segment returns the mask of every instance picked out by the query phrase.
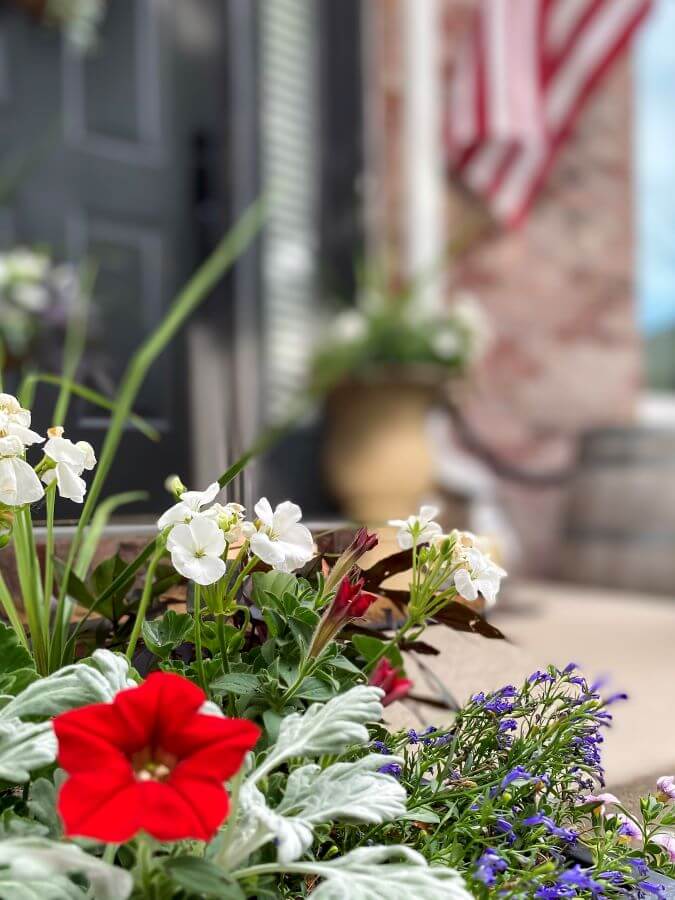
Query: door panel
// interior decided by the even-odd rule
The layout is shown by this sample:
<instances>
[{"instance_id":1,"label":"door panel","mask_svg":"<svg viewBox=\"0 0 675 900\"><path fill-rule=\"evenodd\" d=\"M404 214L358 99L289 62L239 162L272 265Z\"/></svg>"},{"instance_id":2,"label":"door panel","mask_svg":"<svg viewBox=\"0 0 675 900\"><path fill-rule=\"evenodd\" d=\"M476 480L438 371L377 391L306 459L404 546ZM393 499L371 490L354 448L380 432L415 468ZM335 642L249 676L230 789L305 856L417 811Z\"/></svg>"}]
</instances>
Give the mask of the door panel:
<instances>
[{"instance_id":1,"label":"door panel","mask_svg":"<svg viewBox=\"0 0 675 900\"><path fill-rule=\"evenodd\" d=\"M198 264L203 251L198 242L194 148L205 133L222 153L226 125L223 95L226 66L224 10L220 0L115 0L109 4L98 50L85 59L63 45L60 36L37 27L18 11L0 3L0 160L12 154L40 156L29 179L24 180L8 206L0 207L0 246L17 242L50 244L58 258L92 258L98 266L94 305L94 346L85 376L90 384L105 391L118 382L131 352L162 317L172 297ZM165 475L176 470L189 480L190 455L187 392L188 375L184 340L178 340L153 368L139 396L135 409L162 431L162 442L155 446L130 428L109 482L108 492L141 487L152 492L147 509L161 508L167 500L162 488ZM107 418L85 403L74 400L68 425L74 436L102 445ZM39 425L45 428L54 395L43 392L38 401ZM185 18L202 23L202 33L184 31ZM221 228L225 218L221 208L215 216Z\"/></svg>"}]
</instances>

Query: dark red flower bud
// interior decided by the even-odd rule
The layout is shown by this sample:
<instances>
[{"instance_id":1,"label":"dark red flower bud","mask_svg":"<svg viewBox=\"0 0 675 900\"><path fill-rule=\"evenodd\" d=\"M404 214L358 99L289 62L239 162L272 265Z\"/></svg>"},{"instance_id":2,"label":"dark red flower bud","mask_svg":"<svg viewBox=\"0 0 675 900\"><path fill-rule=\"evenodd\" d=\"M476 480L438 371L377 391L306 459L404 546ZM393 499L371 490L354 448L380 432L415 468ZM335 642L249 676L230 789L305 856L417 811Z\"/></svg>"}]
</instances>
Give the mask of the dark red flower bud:
<instances>
[{"instance_id":1,"label":"dark red flower bud","mask_svg":"<svg viewBox=\"0 0 675 900\"><path fill-rule=\"evenodd\" d=\"M377 595L361 590L358 595L353 600L350 609L350 618L359 618L365 615L369 608L377 599Z\"/></svg>"},{"instance_id":2,"label":"dark red flower bud","mask_svg":"<svg viewBox=\"0 0 675 900\"><path fill-rule=\"evenodd\" d=\"M353 604L360 594L364 584L363 578L353 582L346 575L341 581L338 587L330 612L330 617L346 618L351 617L351 609Z\"/></svg>"},{"instance_id":3,"label":"dark red flower bud","mask_svg":"<svg viewBox=\"0 0 675 900\"><path fill-rule=\"evenodd\" d=\"M376 533L369 533L367 528L364 526L357 532L348 549L350 551L359 555L355 558L358 558L378 545L379 540Z\"/></svg>"},{"instance_id":4,"label":"dark red flower bud","mask_svg":"<svg viewBox=\"0 0 675 900\"><path fill-rule=\"evenodd\" d=\"M386 657L379 661L369 680L370 684L381 688L386 693L381 701L383 706L387 706L394 702L403 698L408 695L413 685L412 681L401 676L399 670L394 667Z\"/></svg>"}]
</instances>

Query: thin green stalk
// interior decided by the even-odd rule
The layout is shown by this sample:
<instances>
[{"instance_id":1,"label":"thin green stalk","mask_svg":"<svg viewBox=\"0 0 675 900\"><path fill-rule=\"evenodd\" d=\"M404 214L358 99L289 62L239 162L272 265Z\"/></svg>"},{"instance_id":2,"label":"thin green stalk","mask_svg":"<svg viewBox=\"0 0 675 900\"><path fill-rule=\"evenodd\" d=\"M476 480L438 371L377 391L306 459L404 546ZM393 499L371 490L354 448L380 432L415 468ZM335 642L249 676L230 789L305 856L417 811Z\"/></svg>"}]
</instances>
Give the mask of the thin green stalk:
<instances>
[{"instance_id":1,"label":"thin green stalk","mask_svg":"<svg viewBox=\"0 0 675 900\"><path fill-rule=\"evenodd\" d=\"M208 693L203 661L202 649L201 618L201 585L194 583L194 622L195 650L196 658L195 662L200 685L205 692Z\"/></svg>"},{"instance_id":2,"label":"thin green stalk","mask_svg":"<svg viewBox=\"0 0 675 900\"><path fill-rule=\"evenodd\" d=\"M56 491L56 481L54 480L46 489L46 532L43 598L43 626L45 634L49 633L51 602L53 588L54 529L54 522Z\"/></svg>"},{"instance_id":3,"label":"thin green stalk","mask_svg":"<svg viewBox=\"0 0 675 900\"><path fill-rule=\"evenodd\" d=\"M14 526L14 539L15 556L23 603L28 623L32 648L38 671L43 674L47 672L47 663L46 642L42 626L42 612L41 583L37 566L37 556L33 536L29 510L24 507L16 510Z\"/></svg>"},{"instance_id":4,"label":"thin green stalk","mask_svg":"<svg viewBox=\"0 0 675 900\"><path fill-rule=\"evenodd\" d=\"M62 367L63 379L53 414L53 425L64 425L70 401L71 393L70 384L74 378L86 346L88 318L88 312L92 293L96 279L98 267L90 261L86 261L81 267L79 275L80 287L78 306L73 308L68 321L64 344Z\"/></svg>"},{"instance_id":5,"label":"thin green stalk","mask_svg":"<svg viewBox=\"0 0 675 900\"><path fill-rule=\"evenodd\" d=\"M396 632L393 637L380 648L374 658L370 660L364 670L364 674L368 675L374 670L380 660L385 656L395 647L401 642L407 633L415 624L412 620L408 619Z\"/></svg>"},{"instance_id":6,"label":"thin green stalk","mask_svg":"<svg viewBox=\"0 0 675 900\"><path fill-rule=\"evenodd\" d=\"M32 372L23 378L19 392L23 405L27 407L31 406L37 385L42 384L61 387L66 386L69 393L77 396L92 404L108 411L115 411L115 401L104 395L75 381L56 375ZM130 412L127 422L150 440L158 442L161 436L157 429L138 415Z\"/></svg>"},{"instance_id":7,"label":"thin green stalk","mask_svg":"<svg viewBox=\"0 0 675 900\"><path fill-rule=\"evenodd\" d=\"M139 636L140 636L152 593L153 578L158 564L163 554L164 549L161 545L155 552L151 559L146 573L144 586L137 614L129 641L126 653L127 658L131 663Z\"/></svg>"},{"instance_id":8,"label":"thin green stalk","mask_svg":"<svg viewBox=\"0 0 675 900\"><path fill-rule=\"evenodd\" d=\"M2 574L0 572L0 602L17 636L26 649L29 649L29 644L24 627L11 594Z\"/></svg>"},{"instance_id":9,"label":"thin green stalk","mask_svg":"<svg viewBox=\"0 0 675 900\"><path fill-rule=\"evenodd\" d=\"M144 491L131 491L110 496L100 503L85 534L74 568L75 574L81 579L85 578L93 559L101 537L110 517L120 506L142 501L148 499L148 493Z\"/></svg>"},{"instance_id":10,"label":"thin green stalk","mask_svg":"<svg viewBox=\"0 0 675 900\"><path fill-rule=\"evenodd\" d=\"M66 602L68 581L87 525L91 518L117 452L123 433L124 424L130 415L132 406L150 367L174 337L189 316L209 294L225 273L257 235L264 221L264 203L258 200L246 210L239 220L179 293L167 314L157 328L141 345L130 360L118 391L115 406L99 458L94 478L89 490L66 561L57 610L57 626L63 629L63 619L67 617L70 605Z\"/></svg>"},{"instance_id":11,"label":"thin green stalk","mask_svg":"<svg viewBox=\"0 0 675 900\"><path fill-rule=\"evenodd\" d=\"M241 571L234 583L232 587L227 590L226 598L226 608L229 608L229 601L236 600L237 594L242 585L252 570L256 565L258 561L256 557L251 557L251 558Z\"/></svg>"}]
</instances>

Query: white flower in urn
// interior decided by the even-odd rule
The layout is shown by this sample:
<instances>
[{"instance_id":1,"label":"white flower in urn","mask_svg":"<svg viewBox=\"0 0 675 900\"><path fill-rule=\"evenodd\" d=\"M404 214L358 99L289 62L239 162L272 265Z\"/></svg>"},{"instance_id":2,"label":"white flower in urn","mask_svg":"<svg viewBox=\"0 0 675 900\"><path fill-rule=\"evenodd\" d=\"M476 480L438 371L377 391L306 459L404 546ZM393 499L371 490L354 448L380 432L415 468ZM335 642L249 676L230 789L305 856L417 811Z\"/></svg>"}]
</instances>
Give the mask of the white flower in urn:
<instances>
[{"instance_id":1,"label":"white flower in urn","mask_svg":"<svg viewBox=\"0 0 675 900\"><path fill-rule=\"evenodd\" d=\"M68 439L63 437L64 429L60 426L56 426L48 430L48 440L44 448L45 456L50 462L49 467L45 468L41 475L43 482L48 485L55 481L60 496L78 503L82 503L86 492L86 482L81 476L85 470L89 471L95 467L97 460L92 446L87 441L79 441L75 443Z\"/></svg>"},{"instance_id":2,"label":"white flower in urn","mask_svg":"<svg viewBox=\"0 0 675 900\"><path fill-rule=\"evenodd\" d=\"M167 548L171 554L172 562L176 570L187 578L202 586L210 585L216 582L225 574L226 565L222 557L226 547L225 536L215 521L204 516L196 516L187 524L176 524L170 532L167 541Z\"/></svg>"},{"instance_id":3,"label":"white flower in urn","mask_svg":"<svg viewBox=\"0 0 675 900\"><path fill-rule=\"evenodd\" d=\"M457 563L451 577L458 594L465 600L472 602L478 599L481 594L488 606L494 606L500 587L501 581L508 573L494 562L489 555L481 551L477 545L478 541L470 532L455 532L455 552Z\"/></svg>"},{"instance_id":4,"label":"white flower in urn","mask_svg":"<svg viewBox=\"0 0 675 900\"><path fill-rule=\"evenodd\" d=\"M243 528L244 535L250 540L250 547L253 554L277 571L290 572L301 567L311 559L314 554L314 541L310 532L300 521L302 514L300 506L289 501L282 502L273 510L267 498L262 498L255 506L255 512L258 518L256 523L244 523Z\"/></svg>"},{"instance_id":5,"label":"white flower in urn","mask_svg":"<svg viewBox=\"0 0 675 900\"><path fill-rule=\"evenodd\" d=\"M389 520L389 525L398 529L397 536L398 544L403 551L418 545L431 542L435 538L442 534L442 528L434 519L439 513L439 509L431 505L423 505L418 515L412 515L404 520L395 519Z\"/></svg>"},{"instance_id":6,"label":"white flower in urn","mask_svg":"<svg viewBox=\"0 0 675 900\"><path fill-rule=\"evenodd\" d=\"M43 488L34 470L23 458L24 446L21 440L15 435L0 436L0 503L13 507L20 506L38 501L44 494Z\"/></svg>"},{"instance_id":7,"label":"white flower in urn","mask_svg":"<svg viewBox=\"0 0 675 900\"><path fill-rule=\"evenodd\" d=\"M13 436L18 438L24 447L43 442L44 438L30 429L31 419L30 411L22 407L17 398L10 394L0 392L0 437Z\"/></svg>"}]
</instances>

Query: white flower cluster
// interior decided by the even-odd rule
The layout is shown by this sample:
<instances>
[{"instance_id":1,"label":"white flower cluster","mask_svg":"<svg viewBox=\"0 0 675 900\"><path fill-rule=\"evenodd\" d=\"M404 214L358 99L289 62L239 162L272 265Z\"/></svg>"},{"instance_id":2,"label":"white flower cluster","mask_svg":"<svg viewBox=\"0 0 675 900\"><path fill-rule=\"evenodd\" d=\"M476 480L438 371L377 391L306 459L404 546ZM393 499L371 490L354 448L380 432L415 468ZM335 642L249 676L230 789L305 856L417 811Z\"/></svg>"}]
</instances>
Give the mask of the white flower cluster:
<instances>
[{"instance_id":1,"label":"white flower cluster","mask_svg":"<svg viewBox=\"0 0 675 900\"><path fill-rule=\"evenodd\" d=\"M0 334L6 351L20 357L24 355L36 334L46 322L59 324L66 321L70 310L79 301L80 281L77 268L69 263L55 265L46 254L26 248L18 247L0 255Z\"/></svg>"},{"instance_id":2,"label":"white flower cluster","mask_svg":"<svg viewBox=\"0 0 675 900\"><path fill-rule=\"evenodd\" d=\"M263 498L254 506L257 519L253 522L245 521L245 508L237 503L220 504L214 501L221 488L215 481L203 492L183 490L179 495L178 502L160 517L157 524L159 529L167 532L167 548L171 554L173 564L177 571L196 583L205 586L219 581L226 572L225 560L228 546L245 538L252 554L278 571L290 572L304 565L314 554L314 542L310 532L301 522L302 512L299 506L289 501L282 502L273 510L267 498Z\"/></svg>"},{"instance_id":3,"label":"white flower cluster","mask_svg":"<svg viewBox=\"0 0 675 900\"><path fill-rule=\"evenodd\" d=\"M443 588L454 587L458 595L468 602L475 602L481 595L488 606L495 605L502 579L507 575L506 571L496 564L482 548L480 539L470 532L453 531L448 535L443 534L442 526L433 520L440 514L438 508L430 505L421 507L419 514L410 516L404 520L390 520L388 524L398 529L397 534L398 543L402 550L406 550L428 544L438 548L446 546L452 550L447 563L447 578Z\"/></svg>"},{"instance_id":4,"label":"white flower cluster","mask_svg":"<svg viewBox=\"0 0 675 900\"><path fill-rule=\"evenodd\" d=\"M35 469L25 459L26 448L46 440L31 428L31 412L20 405L16 397L6 393L0 393L0 502L6 506L17 507L36 502L44 496L43 483L49 485L55 480L60 496L82 504L86 490L86 484L82 476L83 471L93 469L96 463L95 451L87 441L81 441L75 443L63 437L63 427L49 429L42 460Z\"/></svg>"}]
</instances>

